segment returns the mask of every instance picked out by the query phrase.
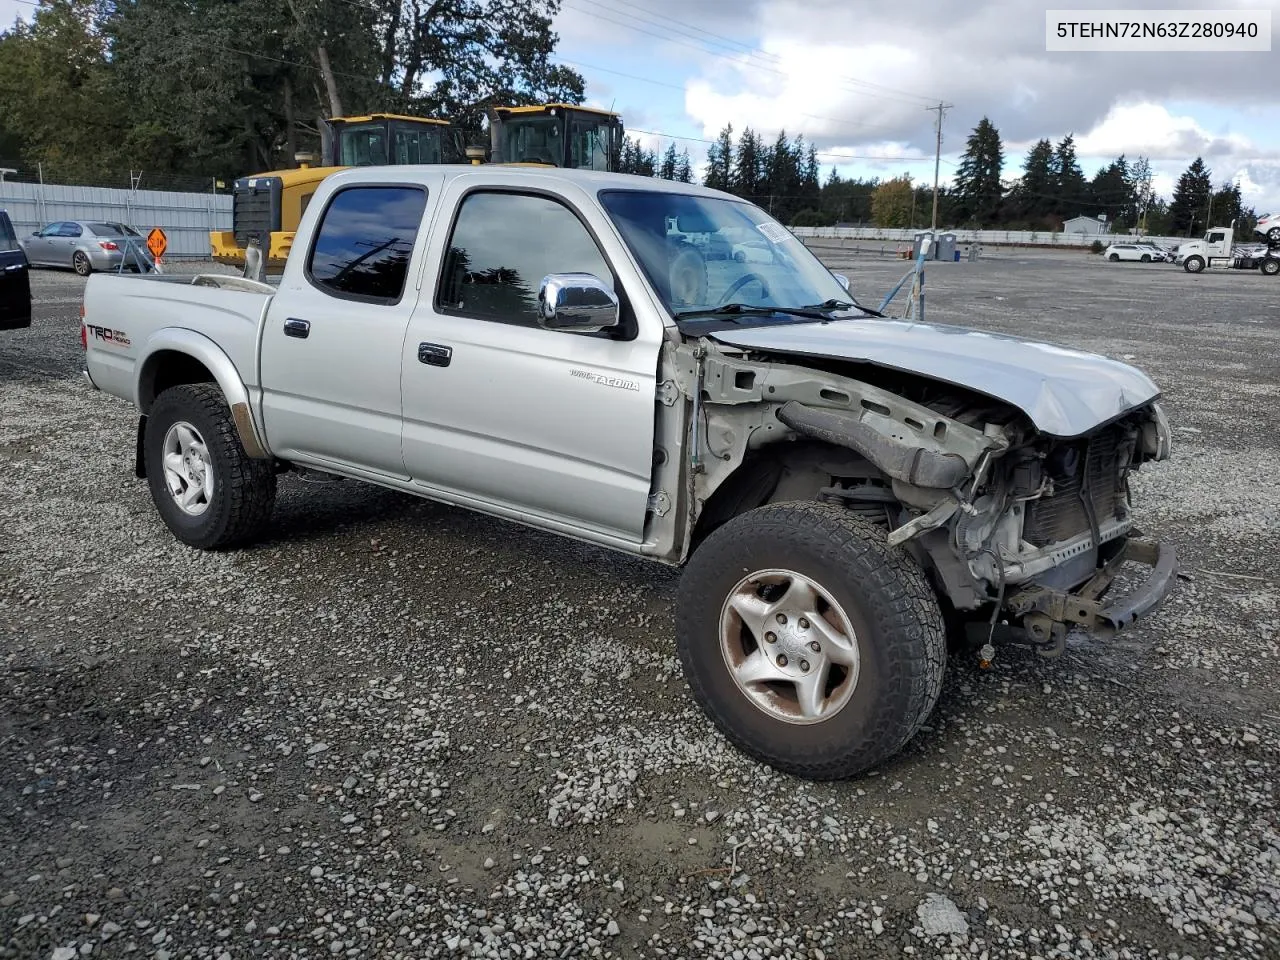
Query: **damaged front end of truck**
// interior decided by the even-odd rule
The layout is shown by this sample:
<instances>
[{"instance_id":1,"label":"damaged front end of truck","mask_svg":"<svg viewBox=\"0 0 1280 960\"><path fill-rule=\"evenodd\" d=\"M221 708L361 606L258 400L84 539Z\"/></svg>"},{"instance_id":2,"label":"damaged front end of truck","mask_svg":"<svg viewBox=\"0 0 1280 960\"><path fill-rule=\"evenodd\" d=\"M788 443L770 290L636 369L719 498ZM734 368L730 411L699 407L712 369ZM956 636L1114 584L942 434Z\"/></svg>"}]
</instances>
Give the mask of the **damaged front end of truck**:
<instances>
[{"instance_id":1,"label":"damaged front end of truck","mask_svg":"<svg viewBox=\"0 0 1280 960\"><path fill-rule=\"evenodd\" d=\"M796 340L796 330L757 331L687 340L668 354L676 385L689 402L690 463L685 497L689 535L686 552L733 515L764 503L804 499L834 500L882 525L887 544L909 552L929 574L944 608L989 661L992 641L1030 644L1044 657L1060 654L1072 629L1108 637L1156 608L1173 587L1178 563L1171 547L1144 539L1134 522L1129 477L1144 464L1170 457L1170 430L1153 384L1132 368L1102 358L1012 340L987 346L1042 350L1049 367L1029 376L1025 357L1006 357L1006 366L959 353L947 380L938 376L948 362L928 346L939 330L918 325L916 349ZM1112 588L1122 569L1143 566L1146 574L1124 592ZM895 324L868 320L865 328L896 336ZM1111 393L1099 389L1096 378L1110 379Z\"/></svg>"}]
</instances>

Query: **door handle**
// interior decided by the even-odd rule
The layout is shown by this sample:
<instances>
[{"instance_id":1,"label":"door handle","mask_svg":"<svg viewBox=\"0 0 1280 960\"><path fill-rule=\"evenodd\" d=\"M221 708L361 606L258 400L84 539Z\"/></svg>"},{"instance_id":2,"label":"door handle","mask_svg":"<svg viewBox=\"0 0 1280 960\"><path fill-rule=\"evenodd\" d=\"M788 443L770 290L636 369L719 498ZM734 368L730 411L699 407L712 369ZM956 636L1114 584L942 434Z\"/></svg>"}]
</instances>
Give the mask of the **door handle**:
<instances>
[{"instance_id":1,"label":"door handle","mask_svg":"<svg viewBox=\"0 0 1280 960\"><path fill-rule=\"evenodd\" d=\"M309 333L310 325L309 321L295 318L289 318L285 321L283 329L286 336L304 339L308 337Z\"/></svg>"},{"instance_id":2,"label":"door handle","mask_svg":"<svg viewBox=\"0 0 1280 960\"><path fill-rule=\"evenodd\" d=\"M425 342L418 345L418 359L420 363L441 367L446 367L450 365L452 353L452 348L447 346Z\"/></svg>"}]
</instances>

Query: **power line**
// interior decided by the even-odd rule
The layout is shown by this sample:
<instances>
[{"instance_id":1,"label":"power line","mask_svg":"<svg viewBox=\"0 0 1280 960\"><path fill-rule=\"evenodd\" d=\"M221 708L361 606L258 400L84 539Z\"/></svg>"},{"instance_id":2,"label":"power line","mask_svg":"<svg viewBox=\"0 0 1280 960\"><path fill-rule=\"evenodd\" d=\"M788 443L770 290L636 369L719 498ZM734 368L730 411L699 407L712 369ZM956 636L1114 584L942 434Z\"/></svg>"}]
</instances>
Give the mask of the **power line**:
<instances>
[{"instance_id":1,"label":"power line","mask_svg":"<svg viewBox=\"0 0 1280 960\"><path fill-rule=\"evenodd\" d=\"M597 12L574 6L566 2L565 7L576 11L655 38L685 46L705 54L727 60L738 65L744 65L740 55L734 55L707 48L703 43L690 41L677 36L670 36L613 18ZM867 90L850 91L869 96L906 103L914 103L914 100L907 100L902 97L888 93L878 93ZM777 68L757 63L756 68L784 77L790 77L788 72ZM873 86L868 82L849 78L851 82ZM914 94L907 94L906 96L926 99ZM753 51L746 54L748 56L757 56ZM653 23L666 29L665 25ZM595 2L595 0L586 0L586 2ZM837 76L837 80L844 79Z\"/></svg>"},{"instance_id":2,"label":"power line","mask_svg":"<svg viewBox=\"0 0 1280 960\"><path fill-rule=\"evenodd\" d=\"M610 3L604 3L599 0L579 0L597 7L673 31L678 27L697 32L720 41L721 46L727 44L742 48L742 52L757 59L766 59L781 67L784 63L782 57L725 36L711 32L688 22L669 17L659 20L643 11L639 14L627 13ZM896 96L885 96L886 100L901 97L930 101L932 97L898 89L859 78L837 74L833 79L883 91ZM619 6L636 10L641 8L624 0L616 0Z\"/></svg>"}]
</instances>

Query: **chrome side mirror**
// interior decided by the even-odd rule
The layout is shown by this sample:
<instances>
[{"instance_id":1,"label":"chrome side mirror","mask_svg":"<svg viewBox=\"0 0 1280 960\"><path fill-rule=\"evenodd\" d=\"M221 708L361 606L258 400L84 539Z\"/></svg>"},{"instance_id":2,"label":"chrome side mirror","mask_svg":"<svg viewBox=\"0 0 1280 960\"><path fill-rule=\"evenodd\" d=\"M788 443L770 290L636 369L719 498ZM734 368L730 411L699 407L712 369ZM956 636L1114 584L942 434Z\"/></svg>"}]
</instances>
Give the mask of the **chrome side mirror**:
<instances>
[{"instance_id":1,"label":"chrome side mirror","mask_svg":"<svg viewBox=\"0 0 1280 960\"><path fill-rule=\"evenodd\" d=\"M850 280L846 275L840 274L833 274L834 277L846 292L849 292L850 288Z\"/></svg>"},{"instance_id":2,"label":"chrome side mirror","mask_svg":"<svg viewBox=\"0 0 1280 960\"><path fill-rule=\"evenodd\" d=\"M613 291L594 275L583 273L550 274L542 279L538 295L537 314L538 325L544 329L580 333L592 333L619 326L620 320L619 302Z\"/></svg>"}]
</instances>

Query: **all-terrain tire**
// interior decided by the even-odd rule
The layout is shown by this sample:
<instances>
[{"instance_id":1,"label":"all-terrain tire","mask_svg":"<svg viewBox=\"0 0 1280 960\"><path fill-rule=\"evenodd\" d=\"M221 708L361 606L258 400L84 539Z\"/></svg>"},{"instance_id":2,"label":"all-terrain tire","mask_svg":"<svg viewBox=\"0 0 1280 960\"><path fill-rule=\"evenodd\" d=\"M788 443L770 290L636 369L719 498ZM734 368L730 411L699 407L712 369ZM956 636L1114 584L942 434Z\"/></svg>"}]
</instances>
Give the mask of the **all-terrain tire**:
<instances>
[{"instance_id":1,"label":"all-terrain tire","mask_svg":"<svg viewBox=\"0 0 1280 960\"><path fill-rule=\"evenodd\" d=\"M272 460L250 458L242 446L227 401L217 386L205 383L179 385L164 391L155 401L148 415L144 438L144 453L148 486L161 517L177 539L186 544L206 551L245 545L257 539L269 524L276 497L276 474ZM193 425L206 446L215 483L206 509L198 517L185 513L167 487L163 462L163 447L168 429L178 422Z\"/></svg>"},{"instance_id":2,"label":"all-terrain tire","mask_svg":"<svg viewBox=\"0 0 1280 960\"><path fill-rule=\"evenodd\" d=\"M681 581L677 606L677 647L693 697L731 743L749 755L781 771L812 780L844 779L863 773L900 751L933 711L941 690L947 654L943 617L927 576L907 553L885 545L885 529L834 504L800 501L765 505L733 518L713 532L690 558ZM721 613L729 593L748 574L773 568L793 571L820 585L843 610L856 636L860 659L857 682L848 700L831 717L802 725L777 718L756 705L738 686L721 650Z\"/></svg>"}]
</instances>

